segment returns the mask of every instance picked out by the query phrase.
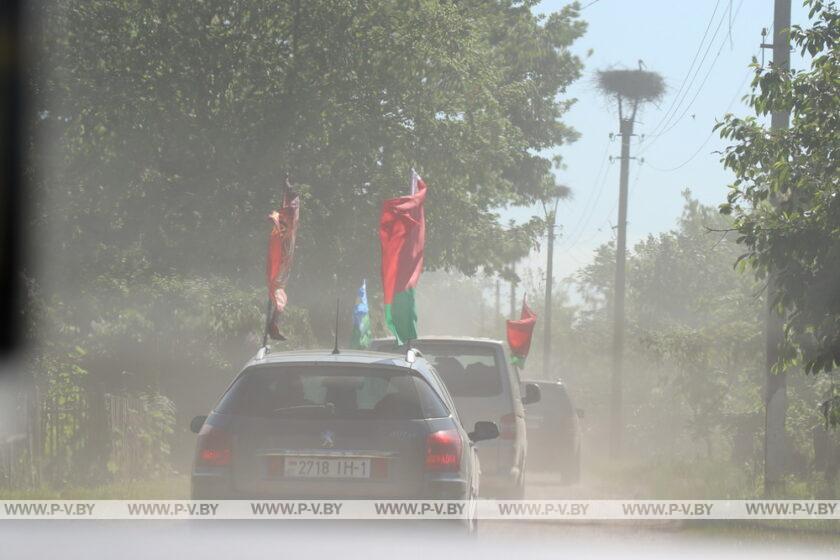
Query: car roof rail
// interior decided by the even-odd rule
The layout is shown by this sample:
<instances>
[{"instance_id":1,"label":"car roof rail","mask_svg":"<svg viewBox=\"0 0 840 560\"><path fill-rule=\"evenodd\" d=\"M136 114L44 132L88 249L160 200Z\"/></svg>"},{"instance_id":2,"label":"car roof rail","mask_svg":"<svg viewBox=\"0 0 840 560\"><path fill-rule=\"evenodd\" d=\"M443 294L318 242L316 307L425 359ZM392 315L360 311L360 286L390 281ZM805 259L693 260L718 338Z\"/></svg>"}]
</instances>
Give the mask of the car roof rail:
<instances>
[{"instance_id":1,"label":"car roof rail","mask_svg":"<svg viewBox=\"0 0 840 560\"><path fill-rule=\"evenodd\" d=\"M265 358L269 353L270 355L270 346L266 344L258 349L257 354L256 352L255 359L257 360L261 360Z\"/></svg>"},{"instance_id":2,"label":"car roof rail","mask_svg":"<svg viewBox=\"0 0 840 560\"><path fill-rule=\"evenodd\" d=\"M423 357L422 352L418 349L411 347L407 347L405 361L410 364L414 363L418 357Z\"/></svg>"}]
</instances>

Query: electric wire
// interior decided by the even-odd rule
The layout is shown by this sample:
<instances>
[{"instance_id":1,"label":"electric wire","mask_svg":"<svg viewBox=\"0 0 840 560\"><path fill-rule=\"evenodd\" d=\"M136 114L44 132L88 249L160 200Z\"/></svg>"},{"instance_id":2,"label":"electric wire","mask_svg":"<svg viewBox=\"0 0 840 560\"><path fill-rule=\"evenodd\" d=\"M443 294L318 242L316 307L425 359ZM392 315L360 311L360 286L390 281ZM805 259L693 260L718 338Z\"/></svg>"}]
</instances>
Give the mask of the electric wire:
<instances>
[{"instance_id":1,"label":"electric wire","mask_svg":"<svg viewBox=\"0 0 840 560\"><path fill-rule=\"evenodd\" d=\"M660 120L650 131L655 132L661 126L674 108L677 100L682 92L688 79L691 74L698 57L704 45L721 0L717 0L700 42L689 66L677 91L672 98L671 103Z\"/></svg>"},{"instance_id":2,"label":"electric wire","mask_svg":"<svg viewBox=\"0 0 840 560\"><path fill-rule=\"evenodd\" d=\"M601 180L601 176L608 158L611 141L607 141L595 179L593 187L589 192L589 196L580 213L579 219L563 238L557 246L561 247L566 244L568 239L575 235L581 226L587 213L591 213L599 200L604 186Z\"/></svg>"}]
</instances>

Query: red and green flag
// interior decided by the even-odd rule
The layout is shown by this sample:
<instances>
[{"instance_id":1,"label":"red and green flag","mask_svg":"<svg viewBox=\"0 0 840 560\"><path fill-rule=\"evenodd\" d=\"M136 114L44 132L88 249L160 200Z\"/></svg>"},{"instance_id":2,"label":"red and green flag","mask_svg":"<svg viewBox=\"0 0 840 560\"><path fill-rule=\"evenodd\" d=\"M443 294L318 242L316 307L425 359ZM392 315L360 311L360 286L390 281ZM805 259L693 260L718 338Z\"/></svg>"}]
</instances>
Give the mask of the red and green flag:
<instances>
[{"instance_id":1,"label":"red and green flag","mask_svg":"<svg viewBox=\"0 0 840 560\"><path fill-rule=\"evenodd\" d=\"M267 332L272 339L279 340L285 340L285 336L280 332L279 321L287 303L286 287L291 271L295 247L295 242L299 218L299 196L291 190L287 184L281 208L274 211L268 216L272 227L269 238L266 272L270 304L269 315L267 325Z\"/></svg>"},{"instance_id":2,"label":"red and green flag","mask_svg":"<svg viewBox=\"0 0 840 560\"><path fill-rule=\"evenodd\" d=\"M417 337L417 318L414 291L423 268L425 233L424 202L426 195L426 185L417 173L412 169L411 195L391 199L384 201L381 214L379 231L382 253L382 280L384 295L386 324L395 336L398 344L404 344Z\"/></svg>"},{"instance_id":3,"label":"red and green flag","mask_svg":"<svg viewBox=\"0 0 840 560\"><path fill-rule=\"evenodd\" d=\"M512 356L511 363L519 368L523 368L530 348L533 330L537 317L527 304L524 297L521 312L520 320L507 320L507 338L510 350Z\"/></svg>"}]
</instances>

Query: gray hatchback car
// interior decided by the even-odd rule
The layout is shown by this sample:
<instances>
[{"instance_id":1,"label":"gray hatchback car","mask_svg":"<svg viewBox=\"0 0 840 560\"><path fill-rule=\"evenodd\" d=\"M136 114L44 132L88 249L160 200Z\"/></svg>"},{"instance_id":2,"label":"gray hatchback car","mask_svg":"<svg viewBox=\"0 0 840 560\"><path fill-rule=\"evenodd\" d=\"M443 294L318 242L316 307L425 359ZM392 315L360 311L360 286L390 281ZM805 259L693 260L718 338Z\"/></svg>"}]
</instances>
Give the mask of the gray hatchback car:
<instances>
[{"instance_id":1,"label":"gray hatchback car","mask_svg":"<svg viewBox=\"0 0 840 560\"><path fill-rule=\"evenodd\" d=\"M191 478L193 499L438 499L469 500L478 495L479 467L474 442L498 437L498 428L493 422L477 422L469 434L462 427L449 392L429 364L413 350L402 356L350 351L333 354L327 351L273 353L250 361L232 383L209 416L194 418L192 428L199 434Z\"/></svg>"}]
</instances>

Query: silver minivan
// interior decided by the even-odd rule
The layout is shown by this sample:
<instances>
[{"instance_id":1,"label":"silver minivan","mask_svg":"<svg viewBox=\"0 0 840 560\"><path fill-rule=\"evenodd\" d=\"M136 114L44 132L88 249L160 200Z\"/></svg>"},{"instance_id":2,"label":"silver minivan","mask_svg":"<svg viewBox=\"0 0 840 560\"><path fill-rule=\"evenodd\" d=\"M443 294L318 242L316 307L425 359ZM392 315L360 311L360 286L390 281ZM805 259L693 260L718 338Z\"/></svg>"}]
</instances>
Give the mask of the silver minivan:
<instances>
[{"instance_id":1,"label":"silver minivan","mask_svg":"<svg viewBox=\"0 0 840 560\"><path fill-rule=\"evenodd\" d=\"M515 368L511 367L502 342L490 339L463 337L428 336L412 340L411 346L419 350L443 380L453 398L460 417L467 427L479 420L490 420L498 425L500 435L497 439L485 441L476 444L481 467L481 494L487 496L518 498L524 495L525 464L527 453L527 442L524 412L524 405L540 400L540 388L533 384L524 384L525 395L520 394L522 385ZM405 348L398 348L393 339L379 339L372 342L373 351L403 352Z\"/></svg>"}]
</instances>

